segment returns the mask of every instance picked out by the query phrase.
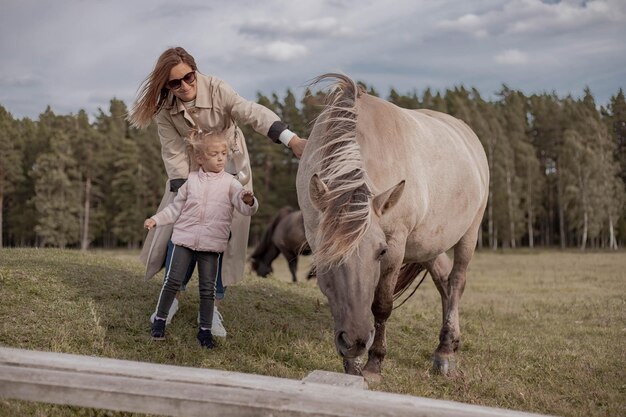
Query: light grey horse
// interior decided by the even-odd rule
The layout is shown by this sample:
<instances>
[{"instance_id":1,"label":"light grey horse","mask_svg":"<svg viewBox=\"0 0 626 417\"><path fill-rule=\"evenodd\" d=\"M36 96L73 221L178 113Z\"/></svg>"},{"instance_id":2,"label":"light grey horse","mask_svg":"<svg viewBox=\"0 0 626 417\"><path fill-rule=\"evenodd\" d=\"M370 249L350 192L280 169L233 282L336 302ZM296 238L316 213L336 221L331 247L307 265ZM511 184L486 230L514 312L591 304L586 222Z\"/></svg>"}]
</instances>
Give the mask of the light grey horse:
<instances>
[{"instance_id":1,"label":"light grey horse","mask_svg":"<svg viewBox=\"0 0 626 417\"><path fill-rule=\"evenodd\" d=\"M441 296L443 313L440 341L433 358L435 369L445 374L455 366L454 355L460 344L459 303L465 284L467 267L473 255L481 222L488 196L489 171L483 147L474 133L464 122L445 114L427 110L406 110L364 92L348 77L338 74L327 74L317 78L316 82L331 79L336 80L327 105L315 124L299 166L297 181L298 200L304 219L306 237L312 248L320 289L327 297L334 320L336 348L348 373L361 373L371 381L380 380L381 366L386 353L385 324L392 311L394 295L406 288L423 268L429 272ZM369 359L362 369L355 360L367 351ZM454 263L444 253L454 247Z\"/></svg>"}]
</instances>

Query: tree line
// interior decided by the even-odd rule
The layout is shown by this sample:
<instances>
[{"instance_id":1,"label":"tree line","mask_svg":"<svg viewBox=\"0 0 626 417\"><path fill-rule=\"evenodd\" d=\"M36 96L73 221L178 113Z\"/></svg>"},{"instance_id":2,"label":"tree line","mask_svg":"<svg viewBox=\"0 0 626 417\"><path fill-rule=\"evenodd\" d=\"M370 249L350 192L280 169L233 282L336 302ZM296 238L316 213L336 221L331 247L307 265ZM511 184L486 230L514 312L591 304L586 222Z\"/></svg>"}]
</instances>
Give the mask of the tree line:
<instances>
[{"instance_id":1,"label":"tree line","mask_svg":"<svg viewBox=\"0 0 626 417\"><path fill-rule=\"evenodd\" d=\"M476 89L458 87L441 92L426 91L401 94L391 88L387 100L401 107L414 109L425 108L445 112L462 119L478 134L488 158L491 178L488 203L477 246L487 248L548 246L616 249L626 241L626 103L621 88L606 105L598 107L590 90L586 89L582 98L562 97L549 93L528 96L504 85L493 100L484 100ZM82 110L76 114L56 115L49 106L36 120L15 118L0 104L0 246L74 247L84 249L91 247L139 247L144 239L143 220L154 213L164 191L166 176L160 154L160 144L155 125L143 131L132 128L126 120L127 106L123 101L112 99L108 111L101 110L92 119ZM297 207L295 180L298 162L287 148L273 143L243 125L252 164L255 193L260 201L260 211L252 218L251 244L258 240L276 211L285 204ZM258 94L257 102L273 110L302 137L307 137L324 101L324 92L307 92L299 102L290 90L283 96ZM375 89L361 83L368 93L379 96Z\"/></svg>"}]
</instances>

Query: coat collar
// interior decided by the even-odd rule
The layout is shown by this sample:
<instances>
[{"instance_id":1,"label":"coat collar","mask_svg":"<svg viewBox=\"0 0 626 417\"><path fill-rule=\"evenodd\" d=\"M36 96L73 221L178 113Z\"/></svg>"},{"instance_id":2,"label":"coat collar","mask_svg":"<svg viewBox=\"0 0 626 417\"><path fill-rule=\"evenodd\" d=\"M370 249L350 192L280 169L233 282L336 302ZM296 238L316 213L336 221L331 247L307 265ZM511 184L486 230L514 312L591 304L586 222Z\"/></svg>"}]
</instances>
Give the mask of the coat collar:
<instances>
[{"instance_id":1,"label":"coat collar","mask_svg":"<svg viewBox=\"0 0 626 417\"><path fill-rule=\"evenodd\" d=\"M212 85L212 77L199 73L201 72L196 71L196 82L197 90L195 108L213 108ZM173 115L183 112L186 116L186 110L182 101L175 96L169 91L167 101L170 108L170 114Z\"/></svg>"},{"instance_id":2,"label":"coat collar","mask_svg":"<svg viewBox=\"0 0 626 417\"><path fill-rule=\"evenodd\" d=\"M209 180L214 180L222 178L224 175L225 171L223 170L217 173L213 172L206 172L200 167L198 171L198 177L201 182L203 182Z\"/></svg>"}]
</instances>

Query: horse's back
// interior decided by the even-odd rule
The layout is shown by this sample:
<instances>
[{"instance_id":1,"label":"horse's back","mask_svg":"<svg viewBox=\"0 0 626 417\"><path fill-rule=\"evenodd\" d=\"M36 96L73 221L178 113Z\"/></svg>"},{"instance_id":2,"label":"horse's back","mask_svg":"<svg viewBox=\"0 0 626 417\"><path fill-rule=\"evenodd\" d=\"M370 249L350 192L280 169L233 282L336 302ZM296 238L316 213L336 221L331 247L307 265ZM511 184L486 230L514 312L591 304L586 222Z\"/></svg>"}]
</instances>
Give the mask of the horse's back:
<instances>
[{"instance_id":1,"label":"horse's back","mask_svg":"<svg viewBox=\"0 0 626 417\"><path fill-rule=\"evenodd\" d=\"M362 99L359 111L360 134L358 138L367 166L367 172L379 193L402 180L407 180L401 201L384 221L391 230L401 223L410 231L407 244L412 247L407 252L427 257L450 248L466 233L477 217L482 215L488 194L489 171L485 152L478 138L469 126L459 119L444 113L424 109L414 110L403 109L378 98L367 96Z\"/></svg>"},{"instance_id":2,"label":"horse's back","mask_svg":"<svg viewBox=\"0 0 626 417\"><path fill-rule=\"evenodd\" d=\"M465 135L469 138L474 138L478 139L472 129L462 120L448 114L433 110L427 109L415 109L410 111L422 116L426 116L435 120L439 121L452 127Z\"/></svg>"},{"instance_id":3,"label":"horse's back","mask_svg":"<svg viewBox=\"0 0 626 417\"><path fill-rule=\"evenodd\" d=\"M306 249L307 242L304 229L304 225L302 213L300 210L294 210L281 219L276 228L273 235L273 241L283 252L288 251L298 253L303 249Z\"/></svg>"},{"instance_id":4,"label":"horse's back","mask_svg":"<svg viewBox=\"0 0 626 417\"><path fill-rule=\"evenodd\" d=\"M426 109L404 109L377 97L363 95L360 101L357 140L359 141L370 176L379 190L383 190L399 179L415 180L424 190L426 185L421 181L426 180L431 190L435 193L441 192L440 187L447 187L459 182L474 180L481 196L488 183L488 167L487 160L482 144L474 132L465 122L448 114Z\"/></svg>"}]
</instances>

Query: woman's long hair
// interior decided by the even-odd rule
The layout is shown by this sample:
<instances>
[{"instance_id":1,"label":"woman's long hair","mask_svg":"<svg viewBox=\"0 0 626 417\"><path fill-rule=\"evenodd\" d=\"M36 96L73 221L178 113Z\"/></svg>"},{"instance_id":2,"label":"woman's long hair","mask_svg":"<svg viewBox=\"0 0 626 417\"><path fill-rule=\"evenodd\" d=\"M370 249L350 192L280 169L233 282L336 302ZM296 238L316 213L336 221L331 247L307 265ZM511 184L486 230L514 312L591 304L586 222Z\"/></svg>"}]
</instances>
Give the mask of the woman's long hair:
<instances>
[{"instance_id":1,"label":"woman's long hair","mask_svg":"<svg viewBox=\"0 0 626 417\"><path fill-rule=\"evenodd\" d=\"M180 63L184 63L190 66L192 70L197 71L197 67L194 58L183 47L176 47L165 50L158 59L154 69L142 83L138 90L137 99L129 113L128 119L134 127L141 128L147 127L156 113L163 107L166 101L169 91L165 86L169 79L171 69Z\"/></svg>"}]
</instances>

